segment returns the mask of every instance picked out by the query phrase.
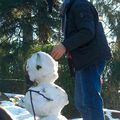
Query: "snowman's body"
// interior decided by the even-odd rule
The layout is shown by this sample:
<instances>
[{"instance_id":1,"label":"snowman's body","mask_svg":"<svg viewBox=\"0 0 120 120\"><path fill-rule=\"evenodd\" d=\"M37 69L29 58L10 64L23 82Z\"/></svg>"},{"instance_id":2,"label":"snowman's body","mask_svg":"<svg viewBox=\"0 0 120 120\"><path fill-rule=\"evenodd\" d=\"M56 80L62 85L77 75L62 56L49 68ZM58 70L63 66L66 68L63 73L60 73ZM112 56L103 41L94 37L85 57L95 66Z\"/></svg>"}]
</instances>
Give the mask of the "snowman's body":
<instances>
[{"instance_id":1,"label":"snowman's body","mask_svg":"<svg viewBox=\"0 0 120 120\"><path fill-rule=\"evenodd\" d=\"M25 96L25 105L28 111L39 118L41 120L68 120L63 116L61 114L61 110L62 110L64 106L68 104L68 97L66 93L62 88L55 84L54 83L55 81L58 77L58 63L49 55L43 52L40 52L33 54L31 58L29 58L27 62L26 69L28 73L30 80L34 82L35 80L38 84L38 85L34 87L35 86L30 87L28 91Z\"/></svg>"}]
</instances>

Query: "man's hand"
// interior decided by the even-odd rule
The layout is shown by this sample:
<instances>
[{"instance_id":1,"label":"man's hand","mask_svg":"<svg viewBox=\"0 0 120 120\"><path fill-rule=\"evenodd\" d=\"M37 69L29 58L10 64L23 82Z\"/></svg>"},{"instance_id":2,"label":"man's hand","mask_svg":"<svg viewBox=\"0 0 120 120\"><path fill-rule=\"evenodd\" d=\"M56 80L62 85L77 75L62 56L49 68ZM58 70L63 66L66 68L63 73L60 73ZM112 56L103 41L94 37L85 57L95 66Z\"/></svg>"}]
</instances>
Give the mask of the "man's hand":
<instances>
[{"instance_id":1,"label":"man's hand","mask_svg":"<svg viewBox=\"0 0 120 120\"><path fill-rule=\"evenodd\" d=\"M56 60L60 59L66 51L66 49L63 44L59 43L61 44L56 45L53 49L51 53L51 56Z\"/></svg>"}]
</instances>

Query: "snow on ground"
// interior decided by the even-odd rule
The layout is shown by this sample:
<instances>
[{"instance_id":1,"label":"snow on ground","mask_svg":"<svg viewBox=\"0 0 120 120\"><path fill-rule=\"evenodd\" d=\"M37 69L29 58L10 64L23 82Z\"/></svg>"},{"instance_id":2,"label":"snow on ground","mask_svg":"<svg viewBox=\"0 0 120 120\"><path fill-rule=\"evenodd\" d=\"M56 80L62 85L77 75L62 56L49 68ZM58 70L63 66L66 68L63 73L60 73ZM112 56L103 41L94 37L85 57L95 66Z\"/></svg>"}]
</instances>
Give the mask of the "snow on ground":
<instances>
[{"instance_id":1,"label":"snow on ground","mask_svg":"<svg viewBox=\"0 0 120 120\"><path fill-rule=\"evenodd\" d=\"M111 120L120 120L120 111L114 110L104 109L104 112L107 117ZM119 114L119 118L114 118L112 117L112 113L114 113Z\"/></svg>"},{"instance_id":2,"label":"snow on ground","mask_svg":"<svg viewBox=\"0 0 120 120\"><path fill-rule=\"evenodd\" d=\"M1 108L5 109L8 114L15 120L34 120L33 116L24 108L17 106L12 102L8 101L1 101L0 106ZM105 114L109 119L110 120L120 120L120 118L112 118L112 113L116 113L119 114L120 117L120 111L114 110L104 109ZM10 99L10 97L23 98L24 96L25 95L13 94L6 93L5 95L7 95ZM74 120L84 120L81 118L77 118L75 119L71 119ZM20 105L22 106L21 102Z\"/></svg>"},{"instance_id":3,"label":"snow on ground","mask_svg":"<svg viewBox=\"0 0 120 120\"><path fill-rule=\"evenodd\" d=\"M10 116L16 120L34 120L32 115L25 109L18 106L15 106L12 102L8 101L2 101L0 105L0 107L1 107L6 110L6 111Z\"/></svg>"}]
</instances>

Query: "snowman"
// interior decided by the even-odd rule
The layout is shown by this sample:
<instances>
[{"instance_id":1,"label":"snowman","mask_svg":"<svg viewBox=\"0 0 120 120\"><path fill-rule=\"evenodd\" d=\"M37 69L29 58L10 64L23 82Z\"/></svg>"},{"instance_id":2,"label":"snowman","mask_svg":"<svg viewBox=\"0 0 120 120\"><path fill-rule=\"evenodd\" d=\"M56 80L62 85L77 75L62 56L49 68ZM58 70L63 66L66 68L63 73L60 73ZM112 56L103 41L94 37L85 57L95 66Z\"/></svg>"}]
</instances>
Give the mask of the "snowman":
<instances>
[{"instance_id":1,"label":"snowman","mask_svg":"<svg viewBox=\"0 0 120 120\"><path fill-rule=\"evenodd\" d=\"M38 52L34 54L27 60L26 69L27 73L31 82L37 83L37 86L33 86L28 89L28 91L25 96L25 106L28 111L32 114L33 114L35 120L68 120L61 114L61 110L65 107L64 106L68 104L68 97L66 92L60 87L54 83L57 80L58 76L58 62L57 62L48 54L44 52Z\"/></svg>"}]
</instances>

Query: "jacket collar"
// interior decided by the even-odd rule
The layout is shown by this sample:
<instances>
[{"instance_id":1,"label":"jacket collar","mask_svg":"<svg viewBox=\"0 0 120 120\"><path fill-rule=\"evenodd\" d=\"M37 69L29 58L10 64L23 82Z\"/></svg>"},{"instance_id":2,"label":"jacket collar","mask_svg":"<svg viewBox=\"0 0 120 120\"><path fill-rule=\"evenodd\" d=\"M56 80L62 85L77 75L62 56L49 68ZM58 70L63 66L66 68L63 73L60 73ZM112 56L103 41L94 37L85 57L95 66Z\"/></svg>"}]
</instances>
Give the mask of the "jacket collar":
<instances>
[{"instance_id":1,"label":"jacket collar","mask_svg":"<svg viewBox=\"0 0 120 120\"><path fill-rule=\"evenodd\" d=\"M84 2L89 0L64 0L61 8L62 14L66 13L69 8L70 8L73 3L73 2L77 1L80 2Z\"/></svg>"}]
</instances>

